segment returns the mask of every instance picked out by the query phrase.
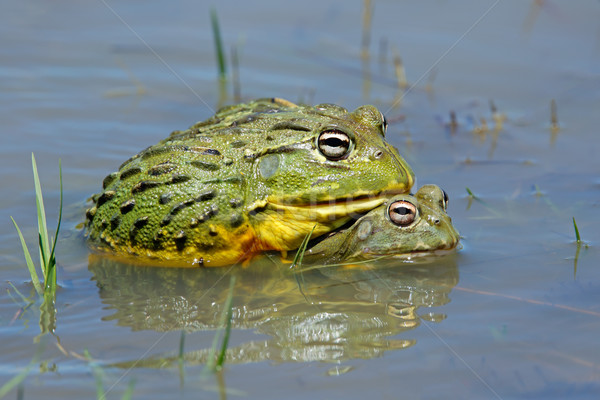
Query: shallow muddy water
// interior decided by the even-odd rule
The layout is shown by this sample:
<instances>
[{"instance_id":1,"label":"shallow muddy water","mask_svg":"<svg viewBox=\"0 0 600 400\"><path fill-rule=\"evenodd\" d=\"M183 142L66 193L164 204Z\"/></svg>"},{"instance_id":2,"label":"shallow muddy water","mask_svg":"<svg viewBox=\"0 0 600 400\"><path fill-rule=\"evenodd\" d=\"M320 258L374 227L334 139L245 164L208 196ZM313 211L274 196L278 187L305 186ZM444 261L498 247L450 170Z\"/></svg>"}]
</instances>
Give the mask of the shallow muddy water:
<instances>
[{"instance_id":1,"label":"shallow muddy water","mask_svg":"<svg viewBox=\"0 0 600 400\"><path fill-rule=\"evenodd\" d=\"M596 1L563 2L555 1L374 1L368 59L361 58L363 2L326 1L291 4L220 2L217 8L228 59L233 45L238 49L241 99L273 96L312 103L335 103L351 109L367 103L376 105L390 121L387 137L414 168L418 185L439 184L450 196L449 213L462 236L462 248L454 254L411 262L390 259L369 269L321 268L294 274L275 257L263 258L251 266L204 270L142 269L90 255L75 226L82 221L85 199L100 189L102 179L130 156L170 134L210 116L221 102L207 2L101 2L15 2L3 4L1 31L0 108L4 139L0 151L2 195L0 199L0 339L0 384L31 368L20 389L11 389L6 398L45 399L95 398L98 370L108 398L120 398L132 381L134 398L409 398L588 399L600 397L600 229L600 138L600 4ZM27 295L32 288L11 216L16 219L34 249L37 222L30 155L36 153L50 228L55 226L58 207L58 159L62 159L65 203L63 224L57 251L59 284L54 335L40 337L39 303L25 308L10 283ZM232 329L224 371L218 374L202 374L234 275ZM400 90L394 70L394 55L401 56L408 86ZM557 130L551 125L551 100L556 103ZM572 217L576 219L583 243L576 243ZM234 101L230 78L225 103ZM178 357L183 336L183 356Z\"/></svg>"}]
</instances>

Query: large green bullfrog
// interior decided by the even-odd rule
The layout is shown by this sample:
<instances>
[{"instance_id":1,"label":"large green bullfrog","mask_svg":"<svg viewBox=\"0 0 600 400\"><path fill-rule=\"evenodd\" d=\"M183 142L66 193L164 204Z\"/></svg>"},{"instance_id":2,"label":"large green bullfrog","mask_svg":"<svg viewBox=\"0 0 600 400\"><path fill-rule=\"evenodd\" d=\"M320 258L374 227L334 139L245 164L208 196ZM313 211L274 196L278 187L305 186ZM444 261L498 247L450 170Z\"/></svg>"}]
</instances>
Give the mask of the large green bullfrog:
<instances>
[{"instance_id":1,"label":"large green bullfrog","mask_svg":"<svg viewBox=\"0 0 600 400\"><path fill-rule=\"evenodd\" d=\"M357 259L373 258L381 256L396 255L402 256L432 253L441 250L449 250L456 247L460 237L447 214L448 195L436 185L425 185L418 190L414 196L405 194L392 197L383 204L363 216L346 229L339 229L305 252L306 260L314 259L320 262L332 263Z\"/></svg>"},{"instance_id":2,"label":"large green bullfrog","mask_svg":"<svg viewBox=\"0 0 600 400\"><path fill-rule=\"evenodd\" d=\"M335 105L300 106L281 99L274 98L259 100L222 109L211 118L182 131L175 131L166 139L132 157L104 179L102 192L92 197L94 205L86 211L89 240L92 246L122 256L128 256L157 265L196 266L222 266L248 259L260 252L270 250L284 251L296 249L314 226L314 236L323 235L347 223L350 219L377 207L396 194L409 192L414 180L413 172L397 151L385 141L386 120L374 106L362 106L352 112Z\"/></svg>"}]
</instances>

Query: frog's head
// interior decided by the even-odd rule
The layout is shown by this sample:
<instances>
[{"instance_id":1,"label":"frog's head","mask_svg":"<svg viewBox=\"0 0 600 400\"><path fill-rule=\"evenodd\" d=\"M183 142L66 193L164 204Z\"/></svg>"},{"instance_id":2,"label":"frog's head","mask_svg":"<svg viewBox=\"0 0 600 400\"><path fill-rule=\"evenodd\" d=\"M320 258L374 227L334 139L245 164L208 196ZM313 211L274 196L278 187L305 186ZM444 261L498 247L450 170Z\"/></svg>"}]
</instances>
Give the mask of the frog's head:
<instances>
[{"instance_id":1,"label":"frog's head","mask_svg":"<svg viewBox=\"0 0 600 400\"><path fill-rule=\"evenodd\" d=\"M460 238L459 234L452 224L451 219L447 214L448 196L442 189L434 185L423 185L414 196L406 195L399 195L392 198L383 206L378 209L378 214L375 210L357 223L354 232L356 244L360 246L362 253L369 256L391 254L427 253L439 250L449 250L456 247Z\"/></svg>"},{"instance_id":2,"label":"frog's head","mask_svg":"<svg viewBox=\"0 0 600 400\"><path fill-rule=\"evenodd\" d=\"M260 184L269 191L266 203L280 211L288 213L290 218L317 221L335 221L339 224L347 221L350 216L366 212L378 206L395 194L408 192L414 182L414 174L411 168L392 146L385 141L386 121L382 113L373 106L362 106L351 113L338 106L326 104L313 107L298 107L285 122L276 124L277 128L285 127L288 131L279 133L288 139L284 142L266 149L258 160L255 175Z\"/></svg>"},{"instance_id":3,"label":"frog's head","mask_svg":"<svg viewBox=\"0 0 600 400\"><path fill-rule=\"evenodd\" d=\"M310 254L336 261L357 258L370 258L389 255L404 255L427 254L442 250L449 250L455 248L458 244L460 236L452 224L451 219L446 212L448 201L448 197L444 191L435 185L425 185L419 189L415 195L397 195L390 198L387 202L359 219L349 228L338 232L323 240L308 252Z\"/></svg>"}]
</instances>

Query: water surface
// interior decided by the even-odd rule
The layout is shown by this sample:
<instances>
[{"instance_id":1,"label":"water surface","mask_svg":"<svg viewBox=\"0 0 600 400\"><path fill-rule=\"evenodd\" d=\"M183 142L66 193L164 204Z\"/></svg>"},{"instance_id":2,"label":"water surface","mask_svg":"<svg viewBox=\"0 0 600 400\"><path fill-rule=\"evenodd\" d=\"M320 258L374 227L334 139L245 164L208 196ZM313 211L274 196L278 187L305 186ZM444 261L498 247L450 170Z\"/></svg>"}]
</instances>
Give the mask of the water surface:
<instances>
[{"instance_id":1,"label":"water surface","mask_svg":"<svg viewBox=\"0 0 600 400\"><path fill-rule=\"evenodd\" d=\"M0 286L1 383L9 380L28 365L36 353L40 314L34 306L24 310L9 281L25 294L31 289L20 246L9 216L15 217L33 247L36 221L30 154L36 152L51 227L56 219L58 203L58 158L62 159L66 216L58 248L59 284L55 335L41 337L42 351L24 382L24 398L92 398L96 392L92 366L82 356L86 349L102 367L107 398L120 398L130 381L135 380L134 398L248 397L253 398L399 398L596 398L600 393L600 349L596 344L600 325L600 255L598 250L600 214L599 114L600 98L600 3L589 0L574 4L552 1L374 2L368 61L361 59L363 3L336 1L246 4L221 1L217 7L227 51L237 46L242 99L275 96L297 101L337 103L351 109L368 102L381 108L390 123L387 136L416 171L419 185L435 182L451 196L449 213L463 238L460 252L423 263L392 261L371 270L326 268L294 274L276 259L265 259L248 268L191 271L142 269L90 257L75 228L82 219L82 204L125 159L168 135L211 115L220 101L209 16L210 4L203 2L125 4L117 2L14 2L3 5L1 30L0 113L4 131L0 159L3 195L0 199ZM227 293L230 276L236 276L232 335L225 370L219 375L201 376ZM392 60L401 56L409 87L399 90ZM559 130L551 129L550 100L556 101ZM177 360L182 329L186 331L183 368ZM571 218L575 217L584 243L577 245Z\"/></svg>"}]
</instances>

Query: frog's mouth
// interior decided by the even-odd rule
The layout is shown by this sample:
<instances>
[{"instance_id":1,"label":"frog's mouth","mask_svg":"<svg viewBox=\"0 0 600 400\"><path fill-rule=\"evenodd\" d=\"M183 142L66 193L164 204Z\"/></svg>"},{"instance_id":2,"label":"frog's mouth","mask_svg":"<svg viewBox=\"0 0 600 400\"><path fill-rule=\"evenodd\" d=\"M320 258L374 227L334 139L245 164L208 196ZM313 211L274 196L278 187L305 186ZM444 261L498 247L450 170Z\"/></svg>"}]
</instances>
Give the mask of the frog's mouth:
<instances>
[{"instance_id":1,"label":"frog's mouth","mask_svg":"<svg viewBox=\"0 0 600 400\"><path fill-rule=\"evenodd\" d=\"M290 218L296 220L322 222L320 223L341 220L345 221L349 218L357 218L369 211L381 205L394 195L402 192L400 191L385 191L375 196L371 194L340 198L301 204L296 203L292 204L284 199L269 199L265 206L271 210L284 214Z\"/></svg>"}]
</instances>

